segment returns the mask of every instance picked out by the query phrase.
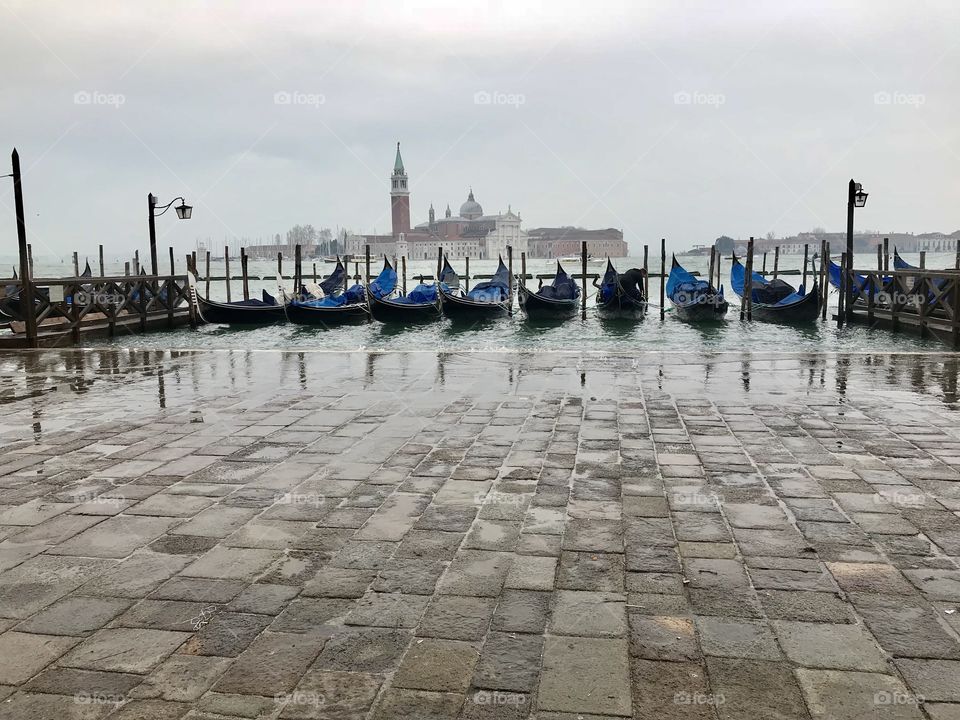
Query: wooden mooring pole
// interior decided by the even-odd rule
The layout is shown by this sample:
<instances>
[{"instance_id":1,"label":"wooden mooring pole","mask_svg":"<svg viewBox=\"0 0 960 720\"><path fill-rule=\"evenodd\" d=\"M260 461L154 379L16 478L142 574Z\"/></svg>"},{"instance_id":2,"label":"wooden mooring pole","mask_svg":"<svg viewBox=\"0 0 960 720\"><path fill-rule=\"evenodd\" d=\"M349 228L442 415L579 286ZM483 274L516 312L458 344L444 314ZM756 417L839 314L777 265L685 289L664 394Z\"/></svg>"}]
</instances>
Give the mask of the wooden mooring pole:
<instances>
[{"instance_id":1,"label":"wooden mooring pole","mask_svg":"<svg viewBox=\"0 0 960 720\"><path fill-rule=\"evenodd\" d=\"M779 258L780 252L780 247L776 245L774 253L773 278L773 279L777 279L778 275Z\"/></svg>"},{"instance_id":2,"label":"wooden mooring pole","mask_svg":"<svg viewBox=\"0 0 960 720\"><path fill-rule=\"evenodd\" d=\"M521 270L520 285L523 285L525 288L526 274L527 274L526 267L526 252L521 252Z\"/></svg>"},{"instance_id":3,"label":"wooden mooring pole","mask_svg":"<svg viewBox=\"0 0 960 720\"><path fill-rule=\"evenodd\" d=\"M883 240L883 256L884 258L883 269L884 273L889 271L889 238L885 237ZM960 241L958 241L958 249L960 249ZM958 250L958 258L960 258L960 250Z\"/></svg>"},{"instance_id":4,"label":"wooden mooring pole","mask_svg":"<svg viewBox=\"0 0 960 720\"><path fill-rule=\"evenodd\" d=\"M244 300L249 300L249 289L248 266L248 256L244 247L241 247L241 262L242 278L243 296Z\"/></svg>"},{"instance_id":5,"label":"wooden mooring pole","mask_svg":"<svg viewBox=\"0 0 960 720\"><path fill-rule=\"evenodd\" d=\"M649 280L648 263L649 247L646 243L643 247L643 260L644 282L644 300L649 303Z\"/></svg>"},{"instance_id":6,"label":"wooden mooring pole","mask_svg":"<svg viewBox=\"0 0 960 720\"><path fill-rule=\"evenodd\" d=\"M402 266L402 292L405 297L407 293L407 260L406 256L402 256L400 261Z\"/></svg>"},{"instance_id":7,"label":"wooden mooring pole","mask_svg":"<svg viewBox=\"0 0 960 720\"><path fill-rule=\"evenodd\" d=\"M665 318L665 309L664 305L665 299L666 271L666 261L665 238L661 238L661 263L660 286L660 291L659 295L660 303L660 318L662 322Z\"/></svg>"},{"instance_id":8,"label":"wooden mooring pole","mask_svg":"<svg viewBox=\"0 0 960 720\"><path fill-rule=\"evenodd\" d=\"M587 241L581 241L581 269L582 273L581 282L581 316L582 320L586 320L587 314L587 264L588 248Z\"/></svg>"},{"instance_id":9,"label":"wooden mooring pole","mask_svg":"<svg viewBox=\"0 0 960 720\"><path fill-rule=\"evenodd\" d=\"M205 297L208 298L210 297L210 251L208 249L205 253Z\"/></svg>"},{"instance_id":10,"label":"wooden mooring pole","mask_svg":"<svg viewBox=\"0 0 960 720\"><path fill-rule=\"evenodd\" d=\"M98 249L99 265L100 276L103 277L105 276L104 251L103 245L101 244Z\"/></svg>"},{"instance_id":11,"label":"wooden mooring pole","mask_svg":"<svg viewBox=\"0 0 960 720\"><path fill-rule=\"evenodd\" d=\"M465 267L464 290L465 292L469 292L470 268L470 258L468 255L465 259L466 269ZM439 282L439 277L437 281Z\"/></svg>"},{"instance_id":12,"label":"wooden mooring pole","mask_svg":"<svg viewBox=\"0 0 960 720\"><path fill-rule=\"evenodd\" d=\"M509 278L508 285L508 315L512 317L513 313L514 285L515 280L513 270L513 247L509 244L506 249L508 257L508 274ZM439 279L439 270L437 276Z\"/></svg>"},{"instance_id":13,"label":"wooden mooring pole","mask_svg":"<svg viewBox=\"0 0 960 720\"><path fill-rule=\"evenodd\" d=\"M21 290L20 294L22 313L24 318L26 339L28 347L33 348L38 346L36 314L34 299L32 255L26 239L25 216L19 155L15 148L12 153L12 173L14 188L20 270Z\"/></svg>"},{"instance_id":14,"label":"wooden mooring pole","mask_svg":"<svg viewBox=\"0 0 960 720\"><path fill-rule=\"evenodd\" d=\"M824 240L824 251L821 258L822 279L823 277L821 292L822 290L822 321L827 321L827 306L829 295L829 289L830 285L829 278L830 250L830 243Z\"/></svg>"},{"instance_id":15,"label":"wooden mooring pole","mask_svg":"<svg viewBox=\"0 0 960 720\"><path fill-rule=\"evenodd\" d=\"M371 271L370 264L371 266L370 247L368 243L365 247L365 284L369 286L371 279Z\"/></svg>"},{"instance_id":16,"label":"wooden mooring pole","mask_svg":"<svg viewBox=\"0 0 960 720\"><path fill-rule=\"evenodd\" d=\"M809 244L805 243L804 246L804 253L802 275L802 284L804 287L806 293L810 291L806 288L809 251Z\"/></svg>"},{"instance_id":17,"label":"wooden mooring pole","mask_svg":"<svg viewBox=\"0 0 960 720\"><path fill-rule=\"evenodd\" d=\"M761 274L766 275L767 252L766 251L763 253L762 260L762 267Z\"/></svg>"},{"instance_id":18,"label":"wooden mooring pole","mask_svg":"<svg viewBox=\"0 0 960 720\"><path fill-rule=\"evenodd\" d=\"M713 284L713 278L715 273L716 267L716 247L715 245L711 247L707 282L711 285Z\"/></svg>"},{"instance_id":19,"label":"wooden mooring pole","mask_svg":"<svg viewBox=\"0 0 960 720\"><path fill-rule=\"evenodd\" d=\"M229 257L229 246L225 246L224 260L225 262L225 274L226 290L227 302L231 302L231 293Z\"/></svg>"},{"instance_id":20,"label":"wooden mooring pole","mask_svg":"<svg viewBox=\"0 0 960 720\"><path fill-rule=\"evenodd\" d=\"M848 257L847 253L843 253L841 256L840 270L840 282L837 319L837 327L842 329L843 325L847 301L847 289L849 284L849 280L847 276L847 267Z\"/></svg>"}]
</instances>

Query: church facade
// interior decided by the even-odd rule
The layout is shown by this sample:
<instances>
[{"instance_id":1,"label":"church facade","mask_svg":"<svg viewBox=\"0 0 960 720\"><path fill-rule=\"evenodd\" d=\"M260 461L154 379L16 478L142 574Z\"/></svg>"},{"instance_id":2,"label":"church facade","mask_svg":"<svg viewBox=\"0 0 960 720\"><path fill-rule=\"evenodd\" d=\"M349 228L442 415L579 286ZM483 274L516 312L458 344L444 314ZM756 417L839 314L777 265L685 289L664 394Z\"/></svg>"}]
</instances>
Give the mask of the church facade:
<instances>
[{"instance_id":1,"label":"church facade","mask_svg":"<svg viewBox=\"0 0 960 720\"><path fill-rule=\"evenodd\" d=\"M398 143L393 171L390 178L391 235L348 235L346 239L346 252L353 255L362 255L369 244L372 256L384 254L390 257L406 257L411 260L431 260L436 258L438 246L450 258L496 259L499 255L506 259L506 247L511 245L515 256L527 251L527 236L521 226L522 218L509 207L506 213L486 214L470 189L466 200L454 216L448 204L442 218L437 218L433 205L429 208L427 221L411 228L409 178L405 170Z\"/></svg>"}]
</instances>

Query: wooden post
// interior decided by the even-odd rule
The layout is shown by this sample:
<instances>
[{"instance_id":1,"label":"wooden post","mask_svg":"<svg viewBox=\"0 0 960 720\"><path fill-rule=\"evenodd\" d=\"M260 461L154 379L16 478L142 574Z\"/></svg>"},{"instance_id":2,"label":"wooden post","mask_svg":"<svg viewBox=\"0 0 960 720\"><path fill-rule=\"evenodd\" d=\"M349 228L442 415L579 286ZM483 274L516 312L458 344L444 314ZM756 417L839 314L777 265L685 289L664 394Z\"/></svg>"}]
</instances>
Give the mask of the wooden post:
<instances>
[{"instance_id":1,"label":"wooden post","mask_svg":"<svg viewBox=\"0 0 960 720\"><path fill-rule=\"evenodd\" d=\"M205 253L205 294L206 298L210 298L210 252L208 249Z\"/></svg>"},{"instance_id":2,"label":"wooden post","mask_svg":"<svg viewBox=\"0 0 960 720\"><path fill-rule=\"evenodd\" d=\"M170 273L171 277L175 275L175 271L174 250L172 246L169 249L170 269Z\"/></svg>"},{"instance_id":3,"label":"wooden post","mask_svg":"<svg viewBox=\"0 0 960 720\"><path fill-rule=\"evenodd\" d=\"M16 220L17 226L21 289L20 294L22 313L25 324L25 331L28 347L34 348L38 347L36 312L34 300L32 254L30 246L26 240L25 216L19 155L15 148L12 153L12 174L14 186Z\"/></svg>"},{"instance_id":4,"label":"wooden post","mask_svg":"<svg viewBox=\"0 0 960 720\"><path fill-rule=\"evenodd\" d=\"M513 310L514 284L513 263L513 247L509 244L507 247L508 263L508 271L509 281L508 286L509 290L508 297L508 313L512 318Z\"/></svg>"},{"instance_id":5,"label":"wooden post","mask_svg":"<svg viewBox=\"0 0 960 720\"><path fill-rule=\"evenodd\" d=\"M75 278L80 276L78 253L75 250L72 254L73 271L74 271L73 275Z\"/></svg>"},{"instance_id":6,"label":"wooden post","mask_svg":"<svg viewBox=\"0 0 960 720\"><path fill-rule=\"evenodd\" d=\"M100 276L103 277L105 276L104 251L102 243L99 247L98 255L99 257L99 266Z\"/></svg>"},{"instance_id":7,"label":"wooden post","mask_svg":"<svg viewBox=\"0 0 960 720\"><path fill-rule=\"evenodd\" d=\"M955 350L960 342L960 277L954 275L952 282L953 287L951 296L953 315L951 325L952 343Z\"/></svg>"},{"instance_id":8,"label":"wooden post","mask_svg":"<svg viewBox=\"0 0 960 720\"><path fill-rule=\"evenodd\" d=\"M190 298L189 293L187 303L189 319L191 328L197 328L197 323L196 308ZM196 257L194 252L186 256L188 268L196 277ZM189 290L189 277L184 281L187 283L187 287Z\"/></svg>"},{"instance_id":9,"label":"wooden post","mask_svg":"<svg viewBox=\"0 0 960 720\"><path fill-rule=\"evenodd\" d=\"M317 264L318 263L314 262L312 263L313 269L313 282L317 284Z\"/></svg>"},{"instance_id":10,"label":"wooden post","mask_svg":"<svg viewBox=\"0 0 960 720\"><path fill-rule=\"evenodd\" d=\"M124 265L124 275L129 277L130 273L130 262L126 261Z\"/></svg>"},{"instance_id":11,"label":"wooden post","mask_svg":"<svg viewBox=\"0 0 960 720\"><path fill-rule=\"evenodd\" d=\"M470 268L470 260L469 256L466 256L465 261L466 265L464 281L464 293L469 292Z\"/></svg>"},{"instance_id":12,"label":"wooden post","mask_svg":"<svg viewBox=\"0 0 960 720\"><path fill-rule=\"evenodd\" d=\"M710 251L710 257L708 275L707 281L711 286L713 283L713 278L715 273L716 267L716 246L712 245Z\"/></svg>"},{"instance_id":13,"label":"wooden post","mask_svg":"<svg viewBox=\"0 0 960 720\"><path fill-rule=\"evenodd\" d=\"M711 277L710 282L712 286L713 284L714 289L719 290L721 283L721 275L722 253L718 250L717 254L716 285Z\"/></svg>"},{"instance_id":14,"label":"wooden post","mask_svg":"<svg viewBox=\"0 0 960 720\"><path fill-rule=\"evenodd\" d=\"M134 254L133 267L133 271L135 275L139 275L140 273L139 251L135 250Z\"/></svg>"},{"instance_id":15,"label":"wooden post","mask_svg":"<svg viewBox=\"0 0 960 720\"><path fill-rule=\"evenodd\" d=\"M521 252L521 273L520 284L525 287L526 275L526 252Z\"/></svg>"},{"instance_id":16,"label":"wooden post","mask_svg":"<svg viewBox=\"0 0 960 720\"><path fill-rule=\"evenodd\" d=\"M167 288L167 294L166 301L168 313L168 327L174 327L174 291L175 281L174 283L175 269L174 251L173 246L169 247L170 273L169 279L162 284ZM159 289L161 286L159 281L155 281Z\"/></svg>"},{"instance_id":17,"label":"wooden post","mask_svg":"<svg viewBox=\"0 0 960 720\"><path fill-rule=\"evenodd\" d=\"M763 254L762 261L762 269L761 274L766 275L766 270L767 254L766 250Z\"/></svg>"},{"instance_id":18,"label":"wooden post","mask_svg":"<svg viewBox=\"0 0 960 720\"><path fill-rule=\"evenodd\" d=\"M957 245L955 259L955 269L960 270L960 240L958 240Z\"/></svg>"},{"instance_id":19,"label":"wooden post","mask_svg":"<svg viewBox=\"0 0 960 720\"><path fill-rule=\"evenodd\" d=\"M775 249L774 254L773 279L777 279L778 275L779 256L780 252L780 247L776 245Z\"/></svg>"},{"instance_id":20,"label":"wooden post","mask_svg":"<svg viewBox=\"0 0 960 720\"><path fill-rule=\"evenodd\" d=\"M242 278L243 296L244 300L249 300L249 289L248 266L248 256L243 246L241 249L241 260Z\"/></svg>"},{"instance_id":21,"label":"wooden post","mask_svg":"<svg viewBox=\"0 0 960 720\"><path fill-rule=\"evenodd\" d=\"M883 249L881 244L877 244L877 252L878 272L882 274L884 270L883 263Z\"/></svg>"},{"instance_id":22,"label":"wooden post","mask_svg":"<svg viewBox=\"0 0 960 720\"><path fill-rule=\"evenodd\" d=\"M744 289L741 304L740 319L752 320L752 274L754 250L754 238L750 237L748 242L747 253L745 268L745 278Z\"/></svg>"},{"instance_id":23,"label":"wooden post","mask_svg":"<svg viewBox=\"0 0 960 720\"><path fill-rule=\"evenodd\" d=\"M282 283L283 276L282 275L282 263L283 257L282 252L278 252L277 257L277 264L278 282Z\"/></svg>"},{"instance_id":24,"label":"wooden post","mask_svg":"<svg viewBox=\"0 0 960 720\"><path fill-rule=\"evenodd\" d=\"M661 321L665 319L665 309L664 305L665 297L666 271L665 238L661 238L661 263L660 286L660 317Z\"/></svg>"},{"instance_id":25,"label":"wooden post","mask_svg":"<svg viewBox=\"0 0 960 720\"><path fill-rule=\"evenodd\" d=\"M587 262L588 250L587 241L581 241L581 269L582 273L581 282L581 314L582 320L586 320L587 314Z\"/></svg>"},{"instance_id":26,"label":"wooden post","mask_svg":"<svg viewBox=\"0 0 960 720\"><path fill-rule=\"evenodd\" d=\"M841 256L841 261L840 266L841 270L840 275L840 284L838 304L837 323L837 328L842 328L845 314L847 297L847 289L849 285L849 280L847 276L847 261L848 255L844 252Z\"/></svg>"},{"instance_id":27,"label":"wooden post","mask_svg":"<svg viewBox=\"0 0 960 720\"><path fill-rule=\"evenodd\" d=\"M229 261L229 247L225 245L224 261L225 259L225 276L226 288L227 302L231 302L231 293Z\"/></svg>"},{"instance_id":28,"label":"wooden post","mask_svg":"<svg viewBox=\"0 0 960 720\"><path fill-rule=\"evenodd\" d=\"M883 242L883 256L884 260L883 269L884 273L889 272L889 238L884 237ZM960 246L960 243L957 244Z\"/></svg>"},{"instance_id":29,"label":"wooden post","mask_svg":"<svg viewBox=\"0 0 960 720\"><path fill-rule=\"evenodd\" d=\"M301 245L297 243L294 249L294 284L293 291L296 296L300 293L302 286L302 264Z\"/></svg>"},{"instance_id":30,"label":"wooden post","mask_svg":"<svg viewBox=\"0 0 960 720\"><path fill-rule=\"evenodd\" d=\"M649 303L649 281L648 262L649 246L645 244L643 247L644 250L643 257L644 285L644 300Z\"/></svg>"},{"instance_id":31,"label":"wooden post","mask_svg":"<svg viewBox=\"0 0 960 720\"><path fill-rule=\"evenodd\" d=\"M407 293L407 261L406 256L402 256L401 260L402 268L402 292L405 297Z\"/></svg>"},{"instance_id":32,"label":"wooden post","mask_svg":"<svg viewBox=\"0 0 960 720\"><path fill-rule=\"evenodd\" d=\"M822 321L826 321L828 313L827 310L830 283L829 278L830 250L830 245L829 241L824 241L824 251L821 260L823 282L822 283Z\"/></svg>"},{"instance_id":33,"label":"wooden post","mask_svg":"<svg viewBox=\"0 0 960 720\"><path fill-rule=\"evenodd\" d=\"M369 285L371 280L370 261L370 247L368 243L365 247L365 281L366 285Z\"/></svg>"},{"instance_id":34,"label":"wooden post","mask_svg":"<svg viewBox=\"0 0 960 720\"><path fill-rule=\"evenodd\" d=\"M354 263L355 267L354 274L354 278L353 278L356 283L359 283L362 278L359 269L359 260Z\"/></svg>"},{"instance_id":35,"label":"wooden post","mask_svg":"<svg viewBox=\"0 0 960 720\"><path fill-rule=\"evenodd\" d=\"M919 266L920 269L925 269L926 253L926 251L921 251L920 253Z\"/></svg>"},{"instance_id":36,"label":"wooden post","mask_svg":"<svg viewBox=\"0 0 960 720\"><path fill-rule=\"evenodd\" d=\"M438 246L437 264L436 269L435 280L438 281L442 270L442 265L443 253L442 246Z\"/></svg>"},{"instance_id":37,"label":"wooden post","mask_svg":"<svg viewBox=\"0 0 960 720\"><path fill-rule=\"evenodd\" d=\"M802 275L802 283L806 292L808 291L806 287L807 277L808 256L809 250L809 246L806 242L804 245L804 255Z\"/></svg>"}]
</instances>

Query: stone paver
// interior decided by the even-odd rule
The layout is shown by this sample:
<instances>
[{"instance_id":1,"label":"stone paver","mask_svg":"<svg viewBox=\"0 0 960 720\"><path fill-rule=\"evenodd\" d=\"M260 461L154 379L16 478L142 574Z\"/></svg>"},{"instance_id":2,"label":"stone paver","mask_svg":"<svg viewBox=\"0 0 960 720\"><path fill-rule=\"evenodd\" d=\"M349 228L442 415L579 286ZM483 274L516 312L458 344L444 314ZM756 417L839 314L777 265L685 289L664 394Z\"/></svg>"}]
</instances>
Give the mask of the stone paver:
<instances>
[{"instance_id":1,"label":"stone paver","mask_svg":"<svg viewBox=\"0 0 960 720\"><path fill-rule=\"evenodd\" d=\"M104 718L127 720L276 718L523 720L813 718L958 720L960 705L960 414L953 398L959 372L952 356L751 356L718 363L698 356L520 355L189 353L137 357L102 349L4 355L4 382L28 386L9 394L0 428L0 718ZM48 372L64 393L28 392ZM79 374L97 382L74 394ZM162 363L164 382L160 407L156 373Z\"/></svg>"}]
</instances>

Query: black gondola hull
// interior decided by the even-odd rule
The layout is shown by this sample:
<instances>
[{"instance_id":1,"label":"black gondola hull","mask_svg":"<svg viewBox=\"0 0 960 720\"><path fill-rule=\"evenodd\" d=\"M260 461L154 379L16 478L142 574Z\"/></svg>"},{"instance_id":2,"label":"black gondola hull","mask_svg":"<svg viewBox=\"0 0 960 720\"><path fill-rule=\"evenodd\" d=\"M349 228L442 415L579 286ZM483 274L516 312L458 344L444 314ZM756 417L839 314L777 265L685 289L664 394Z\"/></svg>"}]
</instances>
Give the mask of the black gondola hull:
<instances>
[{"instance_id":1,"label":"black gondola hull","mask_svg":"<svg viewBox=\"0 0 960 720\"><path fill-rule=\"evenodd\" d=\"M753 303L751 311L752 319L761 321L786 324L813 322L819 317L821 308L818 289L815 284L813 290L797 302L782 306Z\"/></svg>"},{"instance_id":2,"label":"black gondola hull","mask_svg":"<svg viewBox=\"0 0 960 720\"><path fill-rule=\"evenodd\" d=\"M641 318L646 314L647 306L646 301L618 290L610 300L602 302L598 292L596 302L597 312L601 317L611 319L632 319Z\"/></svg>"},{"instance_id":3,"label":"black gondola hull","mask_svg":"<svg viewBox=\"0 0 960 720\"><path fill-rule=\"evenodd\" d=\"M445 291L441 285L438 292L442 314L449 319L456 321L472 321L501 317L508 314L508 308L505 303L491 302L481 302L462 297L457 297Z\"/></svg>"},{"instance_id":4,"label":"black gondola hull","mask_svg":"<svg viewBox=\"0 0 960 720\"><path fill-rule=\"evenodd\" d=\"M580 307L580 298L560 300L545 298L532 292L521 284L518 288L518 299L520 307L527 317L531 319L544 319L557 320L570 318L576 315Z\"/></svg>"},{"instance_id":5,"label":"black gondola hull","mask_svg":"<svg viewBox=\"0 0 960 720\"><path fill-rule=\"evenodd\" d=\"M699 302L680 304L674 303L674 314L680 319L690 322L705 322L720 321L724 319L730 304L725 300L718 300L710 295Z\"/></svg>"},{"instance_id":6,"label":"black gondola hull","mask_svg":"<svg viewBox=\"0 0 960 720\"><path fill-rule=\"evenodd\" d=\"M441 314L437 303L409 304L380 299L368 294L368 300L372 317L379 322L386 323L408 324L432 322L440 318Z\"/></svg>"},{"instance_id":7,"label":"black gondola hull","mask_svg":"<svg viewBox=\"0 0 960 720\"><path fill-rule=\"evenodd\" d=\"M336 307L314 307L291 304L287 306L287 316L291 322L302 325L308 325L325 327L352 324L361 324L369 321L370 315L366 303L357 303Z\"/></svg>"},{"instance_id":8,"label":"black gondola hull","mask_svg":"<svg viewBox=\"0 0 960 720\"><path fill-rule=\"evenodd\" d=\"M200 313L204 321L215 324L244 325L261 325L286 321L283 305L271 306L242 306L210 301L198 295L197 299Z\"/></svg>"}]
</instances>

